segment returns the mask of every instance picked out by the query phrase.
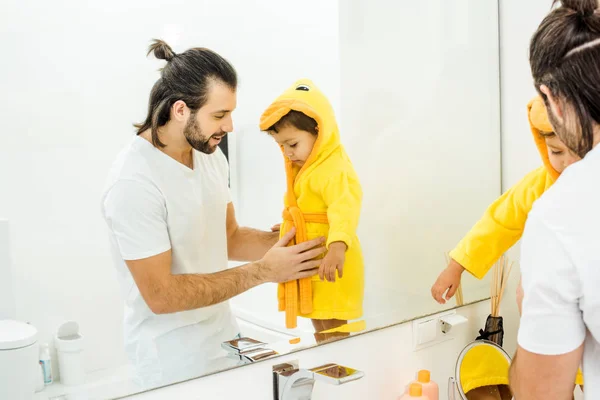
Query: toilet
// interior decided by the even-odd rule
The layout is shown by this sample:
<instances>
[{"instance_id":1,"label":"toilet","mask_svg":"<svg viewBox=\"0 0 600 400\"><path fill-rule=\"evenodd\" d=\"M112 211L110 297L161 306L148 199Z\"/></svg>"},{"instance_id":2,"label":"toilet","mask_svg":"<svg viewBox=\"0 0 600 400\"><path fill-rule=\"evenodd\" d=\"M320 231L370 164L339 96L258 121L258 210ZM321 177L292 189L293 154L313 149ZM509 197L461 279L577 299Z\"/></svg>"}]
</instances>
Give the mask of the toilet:
<instances>
[{"instance_id":1,"label":"toilet","mask_svg":"<svg viewBox=\"0 0 600 400\"><path fill-rule=\"evenodd\" d=\"M31 325L23 322L11 320L0 320L0 399L23 400L31 400L35 394L36 384L40 373L38 344L37 339L37 329Z\"/></svg>"}]
</instances>

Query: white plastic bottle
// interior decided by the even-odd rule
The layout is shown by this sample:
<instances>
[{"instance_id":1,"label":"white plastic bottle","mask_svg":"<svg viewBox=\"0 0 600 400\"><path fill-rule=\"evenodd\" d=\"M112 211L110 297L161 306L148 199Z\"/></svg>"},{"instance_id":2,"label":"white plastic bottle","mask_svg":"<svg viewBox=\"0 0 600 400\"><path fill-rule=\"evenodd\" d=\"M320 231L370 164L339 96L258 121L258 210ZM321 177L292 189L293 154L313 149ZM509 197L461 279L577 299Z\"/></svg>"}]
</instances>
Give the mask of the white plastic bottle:
<instances>
[{"instance_id":1,"label":"white plastic bottle","mask_svg":"<svg viewBox=\"0 0 600 400\"><path fill-rule=\"evenodd\" d=\"M49 347L47 343L43 343L40 347L40 353L39 357L40 361L39 362L42 368L44 379L44 384L47 385L51 384L53 381L51 361Z\"/></svg>"}]
</instances>

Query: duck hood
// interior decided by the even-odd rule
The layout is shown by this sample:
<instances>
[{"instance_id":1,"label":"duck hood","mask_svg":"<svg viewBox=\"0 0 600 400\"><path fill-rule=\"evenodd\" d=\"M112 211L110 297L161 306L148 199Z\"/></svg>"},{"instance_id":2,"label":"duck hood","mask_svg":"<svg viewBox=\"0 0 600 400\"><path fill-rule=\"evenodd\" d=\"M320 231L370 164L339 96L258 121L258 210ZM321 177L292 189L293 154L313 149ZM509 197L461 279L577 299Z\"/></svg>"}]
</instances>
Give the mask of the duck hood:
<instances>
[{"instance_id":1,"label":"duck hood","mask_svg":"<svg viewBox=\"0 0 600 400\"><path fill-rule=\"evenodd\" d=\"M340 146L339 131L332 106L326 97L310 79L300 79L281 94L263 113L260 120L260 130L266 131L292 110L301 112L315 120L318 127L318 136L310 156L298 174L310 169L319 164ZM292 163L286 157L286 164Z\"/></svg>"},{"instance_id":2,"label":"duck hood","mask_svg":"<svg viewBox=\"0 0 600 400\"><path fill-rule=\"evenodd\" d=\"M528 103L528 117L531 131L536 145L542 159L545 167L554 181L559 177L560 173L553 168L548 157L548 149L544 138L541 134L541 132L553 132L553 128L549 120L544 102L540 96L537 96Z\"/></svg>"}]
</instances>

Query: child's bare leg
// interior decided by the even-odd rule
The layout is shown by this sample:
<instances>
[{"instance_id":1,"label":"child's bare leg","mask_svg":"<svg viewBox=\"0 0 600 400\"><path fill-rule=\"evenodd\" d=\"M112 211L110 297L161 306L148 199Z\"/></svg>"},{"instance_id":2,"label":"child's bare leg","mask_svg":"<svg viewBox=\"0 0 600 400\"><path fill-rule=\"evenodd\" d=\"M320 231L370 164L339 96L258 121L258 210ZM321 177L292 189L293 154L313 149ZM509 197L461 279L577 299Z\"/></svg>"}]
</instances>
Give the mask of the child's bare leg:
<instances>
[{"instance_id":1,"label":"child's bare leg","mask_svg":"<svg viewBox=\"0 0 600 400\"><path fill-rule=\"evenodd\" d=\"M503 400L509 400L513 399L513 395L508 385L499 385L497 386L500 394L500 398Z\"/></svg>"},{"instance_id":2,"label":"child's bare leg","mask_svg":"<svg viewBox=\"0 0 600 400\"><path fill-rule=\"evenodd\" d=\"M321 343L335 340L347 337L349 336L349 333L342 332L326 333L319 333L327 330L337 328L346 324L347 324L347 320L327 319L329 320L312 320L316 331L315 336L317 343Z\"/></svg>"},{"instance_id":3,"label":"child's bare leg","mask_svg":"<svg viewBox=\"0 0 600 400\"><path fill-rule=\"evenodd\" d=\"M322 342L320 340L319 332L323 331L324 329L323 330L322 320L312 319L312 323L315 330L315 334L314 335L315 339L318 343Z\"/></svg>"},{"instance_id":4,"label":"child's bare leg","mask_svg":"<svg viewBox=\"0 0 600 400\"><path fill-rule=\"evenodd\" d=\"M322 320L313 319L311 320L314 328L315 328L315 332L319 332L323 330Z\"/></svg>"}]
</instances>

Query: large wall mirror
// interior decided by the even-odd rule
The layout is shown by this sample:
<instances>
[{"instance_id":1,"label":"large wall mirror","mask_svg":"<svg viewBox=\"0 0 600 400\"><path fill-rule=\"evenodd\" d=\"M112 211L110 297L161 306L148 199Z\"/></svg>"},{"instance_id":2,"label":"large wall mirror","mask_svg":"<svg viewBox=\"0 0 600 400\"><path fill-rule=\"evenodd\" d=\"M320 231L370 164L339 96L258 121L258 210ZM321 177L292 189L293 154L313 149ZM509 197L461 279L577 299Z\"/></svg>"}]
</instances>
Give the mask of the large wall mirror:
<instances>
[{"instance_id":1,"label":"large wall mirror","mask_svg":"<svg viewBox=\"0 0 600 400\"><path fill-rule=\"evenodd\" d=\"M71 0L57 4L39 1L9 2L2 16L4 59L1 69L4 146L0 150L0 180L7 195L0 196L0 216L10 220L12 264L17 319L34 323L44 341L51 342L58 326L69 319L77 321L85 338L85 372L112 376L112 395L120 396L246 364L291 351L323 344L310 320L299 318L297 327L289 330L277 305L277 284L263 284L229 301L242 335L255 341L232 342L220 348L214 362L193 376L174 374L171 380L139 385L133 381L123 341L123 296L110 255L107 229L100 213L100 201L108 171L119 151L134 135L133 123L144 119L150 90L164 62L144 56L151 39L162 38L178 52L198 46L211 48L231 62L238 72L237 110L233 113L234 130L221 145L229 159L230 188L239 224L265 230L280 222L286 186L283 157L273 138L258 128L259 118L267 106L298 78L309 78L329 98L338 122L341 141L356 170L364 192L358 234L362 247L365 271L363 313L329 338L340 339L455 307L454 299L441 307L431 298L430 287L446 264L445 257L501 192L498 9L497 0L373 0L286 2L271 0L248 2L238 0L200 1L118 1L86 2ZM489 283L464 274L462 288L465 305L489 297Z\"/></svg>"}]
</instances>

